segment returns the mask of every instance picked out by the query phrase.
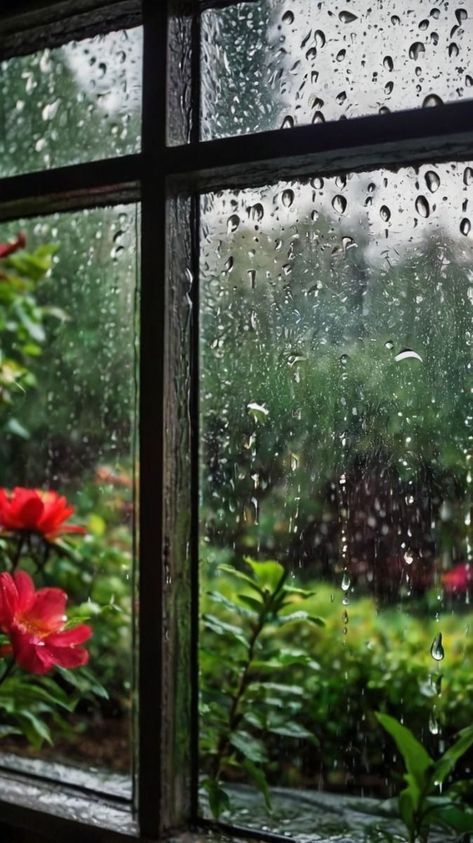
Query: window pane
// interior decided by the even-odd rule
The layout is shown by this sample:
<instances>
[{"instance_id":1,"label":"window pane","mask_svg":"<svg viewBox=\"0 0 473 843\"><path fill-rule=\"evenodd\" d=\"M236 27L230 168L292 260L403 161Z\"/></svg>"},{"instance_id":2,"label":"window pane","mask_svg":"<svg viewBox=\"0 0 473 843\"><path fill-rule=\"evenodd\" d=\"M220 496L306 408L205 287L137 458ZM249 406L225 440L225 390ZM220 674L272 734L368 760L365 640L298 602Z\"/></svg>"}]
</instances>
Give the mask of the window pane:
<instances>
[{"instance_id":1,"label":"window pane","mask_svg":"<svg viewBox=\"0 0 473 843\"><path fill-rule=\"evenodd\" d=\"M0 707L6 734L0 744L1 753L18 753L127 775L121 784L129 794L131 781L132 595L135 518L135 456L137 380L137 208L131 205L40 218L3 226L0 240L12 246L0 246L0 329L1 333L0 486L7 489L7 499L0 491L0 562L2 571L22 570L30 573L36 587L59 588L68 595L66 613L72 627L82 624L92 627L92 638L81 645L90 653L88 666L61 671L59 667L74 667L74 650L51 651L47 631L63 633L63 610L47 629L27 613L16 621L39 636L38 648L26 659L14 648L15 670L3 683L0 672ZM54 664L42 677L35 656L39 646L52 657ZM64 509L64 502L43 494L51 490L66 499L75 512ZM1 705L4 699L15 702L20 715ZM9 621L1 623L9 644ZM11 662L1 658L0 671ZM25 237L13 238L21 227ZM80 532L68 532L71 526L82 528Z\"/></svg>"},{"instance_id":2,"label":"window pane","mask_svg":"<svg viewBox=\"0 0 473 843\"><path fill-rule=\"evenodd\" d=\"M0 108L0 175L4 176L98 159L140 151L141 75L141 27L67 44L63 47L11 59L2 63L2 98Z\"/></svg>"},{"instance_id":3,"label":"window pane","mask_svg":"<svg viewBox=\"0 0 473 843\"><path fill-rule=\"evenodd\" d=\"M361 0L357 3L321 1L316 4L310 0L264 0L258 3L240 3L222 10L203 13L202 41L203 57L202 84L202 132L205 139L265 130L409 108L426 107L471 96L473 81L470 66L473 43L473 21L463 0L453 4L445 0L433 4L428 0L419 0L415 4L400 0L388 4L375 0Z\"/></svg>"},{"instance_id":4,"label":"window pane","mask_svg":"<svg viewBox=\"0 0 473 843\"><path fill-rule=\"evenodd\" d=\"M371 821L344 797L390 797L401 779L402 763L393 743L375 719L376 711L387 711L411 729L435 757L450 743L457 730L472 723L470 684L472 663L471 414L468 379L471 375L472 247L469 196L473 167L454 163L343 176L205 195L202 199L201 291L201 726L202 810L208 811L208 795L215 811L244 824L324 839L365 839L360 831ZM265 778L272 792L273 814L264 811Z\"/></svg>"}]
</instances>

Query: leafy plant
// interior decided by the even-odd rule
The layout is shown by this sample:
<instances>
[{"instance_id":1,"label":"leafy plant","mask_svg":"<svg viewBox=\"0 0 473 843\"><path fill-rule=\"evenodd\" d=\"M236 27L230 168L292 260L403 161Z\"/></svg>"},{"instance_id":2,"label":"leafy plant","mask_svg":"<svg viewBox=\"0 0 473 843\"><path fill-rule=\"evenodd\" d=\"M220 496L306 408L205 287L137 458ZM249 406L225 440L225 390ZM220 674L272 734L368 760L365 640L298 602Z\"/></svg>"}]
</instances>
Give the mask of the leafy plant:
<instances>
[{"instance_id":1,"label":"leafy plant","mask_svg":"<svg viewBox=\"0 0 473 843\"><path fill-rule=\"evenodd\" d=\"M288 572L277 562L246 560L248 571L239 570L228 565L220 565L220 571L238 581L239 589L232 600L218 590L207 593L210 601L231 615L237 615L238 624L227 621L222 613L204 612L201 657L202 670L208 675L213 674L213 681L204 684L202 699L202 714L205 724L201 747L207 758L208 774L203 784L207 792L211 811L216 818L230 806L229 795L221 783L222 775L239 773L250 779L263 796L268 810L271 804L265 767L268 760L266 742L271 735L292 739L303 739L314 744L318 741L313 732L305 727L298 716L302 705L303 690L300 685L287 682L287 672L292 667L318 666L304 650L287 646L279 647L275 639L276 632L289 625L298 624L323 626L323 620L305 610L305 603L313 593L288 584ZM217 638L225 642L224 658L214 645Z\"/></svg>"},{"instance_id":2,"label":"leafy plant","mask_svg":"<svg viewBox=\"0 0 473 843\"><path fill-rule=\"evenodd\" d=\"M425 748L415 737L411 731L389 715L377 713L377 719L394 740L402 756L406 770L404 777L407 785L398 796L398 808L399 814L407 829L409 843L426 843L432 826L439 826L447 830L462 833L473 832L473 811L469 809L462 799L462 783L457 783L442 791L444 783L454 769L458 761L473 744L473 726L463 729L455 743L435 762Z\"/></svg>"}]
</instances>

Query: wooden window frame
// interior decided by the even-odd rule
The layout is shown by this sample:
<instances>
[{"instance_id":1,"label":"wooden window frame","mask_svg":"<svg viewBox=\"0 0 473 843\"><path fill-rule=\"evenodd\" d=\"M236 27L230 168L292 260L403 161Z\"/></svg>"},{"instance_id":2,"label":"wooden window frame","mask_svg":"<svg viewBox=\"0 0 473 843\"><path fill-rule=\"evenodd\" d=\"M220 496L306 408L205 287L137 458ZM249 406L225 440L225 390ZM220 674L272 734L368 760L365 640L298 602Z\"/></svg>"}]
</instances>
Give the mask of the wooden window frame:
<instances>
[{"instance_id":1,"label":"wooden window frame","mask_svg":"<svg viewBox=\"0 0 473 843\"><path fill-rule=\"evenodd\" d=\"M0 770L0 834L10 841L55 841L59 843L114 843L120 841L150 841L195 832L201 840L203 830L276 841L287 839L199 819L197 801L198 772L197 651L198 629L198 301L199 195L202 191L263 185L280 179L397 167L473 158L473 100L439 106L200 142L200 12L236 4L234 0L18 0L0 11L0 60L117 29L143 24L144 34L142 152L135 154L0 179L0 221L127 202L141 202L140 514L138 665L139 726L136 753L136 800L130 807L112 794L101 793L94 780L58 784L48 777L47 764L32 770ZM190 420L185 440L187 465L177 478L174 429L184 416ZM176 505L189 508L184 537L175 537L175 518L166 511ZM179 396L174 388L178 364L187 378ZM184 610L189 609L189 623L179 626ZM183 557L175 550L187 543L190 551ZM192 322L183 309L192 302ZM172 127L172 144L168 142L168 127Z\"/></svg>"}]
</instances>

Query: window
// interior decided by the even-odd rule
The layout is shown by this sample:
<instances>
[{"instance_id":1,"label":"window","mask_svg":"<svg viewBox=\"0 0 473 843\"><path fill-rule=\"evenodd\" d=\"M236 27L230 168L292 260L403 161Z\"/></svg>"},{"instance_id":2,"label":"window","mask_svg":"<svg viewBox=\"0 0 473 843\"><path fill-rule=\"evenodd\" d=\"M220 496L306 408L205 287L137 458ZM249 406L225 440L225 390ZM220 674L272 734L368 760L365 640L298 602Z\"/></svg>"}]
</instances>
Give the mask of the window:
<instances>
[{"instance_id":1,"label":"window","mask_svg":"<svg viewBox=\"0 0 473 843\"><path fill-rule=\"evenodd\" d=\"M64 589L78 577L71 600L96 612L90 667L119 709L90 701L81 702L74 728L50 750L31 753L16 734L0 750L0 820L13 841L35 833L41 840L152 840L181 833L219 832L268 839L380 839L387 826L367 810L397 792L394 778L403 768L374 713L395 714L437 756L469 718L471 513L470 424L467 400L471 322L471 80L472 19L467 2L370 3L299 0L115 0L25 0L15 12L1 12L0 242L13 245L5 271L20 280L19 294L32 292L30 272L51 276L26 304L18 303L5 331L21 332L0 375L21 387L4 416L1 486L58 487L76 507L76 523L89 534L36 566L37 535L28 548L30 573ZM88 556L77 574L78 542Z\"/></svg>"}]
</instances>

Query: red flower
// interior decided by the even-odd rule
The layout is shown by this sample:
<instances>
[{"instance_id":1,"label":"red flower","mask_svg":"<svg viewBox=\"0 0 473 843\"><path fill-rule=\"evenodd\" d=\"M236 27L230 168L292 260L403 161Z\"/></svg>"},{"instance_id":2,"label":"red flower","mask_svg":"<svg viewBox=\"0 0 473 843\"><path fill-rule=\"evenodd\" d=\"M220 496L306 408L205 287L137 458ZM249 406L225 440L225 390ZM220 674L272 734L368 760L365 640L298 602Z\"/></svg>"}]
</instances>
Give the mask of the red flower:
<instances>
[{"instance_id":1,"label":"red flower","mask_svg":"<svg viewBox=\"0 0 473 843\"><path fill-rule=\"evenodd\" d=\"M71 669L84 665L88 662L88 651L79 646L91 637L92 631L90 627L83 624L71 629L64 630L66 620L65 611L67 596L65 592L57 588L43 588L36 591L31 576L21 571L12 575L4 572L0 574L0 629L10 638L10 644L0 649L2 655L12 652L19 666L29 672L36 674L45 674L55 666Z\"/></svg>"},{"instance_id":2,"label":"red flower","mask_svg":"<svg viewBox=\"0 0 473 843\"><path fill-rule=\"evenodd\" d=\"M26 246L26 238L23 232L20 232L17 237L16 240L10 243L6 243L0 244L0 259L8 257L11 254Z\"/></svg>"},{"instance_id":3,"label":"red flower","mask_svg":"<svg viewBox=\"0 0 473 843\"><path fill-rule=\"evenodd\" d=\"M466 592L473 583L473 571L470 565L465 563L461 563L443 575L442 578L444 589L449 592Z\"/></svg>"},{"instance_id":4,"label":"red flower","mask_svg":"<svg viewBox=\"0 0 473 843\"><path fill-rule=\"evenodd\" d=\"M66 498L53 491L45 491L16 487L10 495L4 488L0 488L0 530L37 532L49 540L53 540L62 533L85 533L85 528L74 525L63 524L74 511L74 507L68 506Z\"/></svg>"}]
</instances>

